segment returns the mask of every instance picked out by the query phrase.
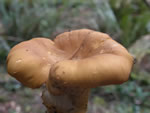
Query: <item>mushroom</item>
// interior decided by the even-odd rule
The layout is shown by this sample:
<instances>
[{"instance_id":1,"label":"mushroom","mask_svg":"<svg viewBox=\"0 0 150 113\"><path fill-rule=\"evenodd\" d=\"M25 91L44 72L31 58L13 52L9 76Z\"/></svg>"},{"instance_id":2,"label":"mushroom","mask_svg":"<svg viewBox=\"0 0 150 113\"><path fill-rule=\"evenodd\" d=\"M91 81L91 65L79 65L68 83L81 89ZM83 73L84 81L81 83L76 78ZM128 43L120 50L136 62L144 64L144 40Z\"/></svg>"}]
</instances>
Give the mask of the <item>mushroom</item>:
<instances>
[{"instance_id":1,"label":"mushroom","mask_svg":"<svg viewBox=\"0 0 150 113\"><path fill-rule=\"evenodd\" d=\"M121 84L127 81L129 77L133 64L133 58L124 47L115 41L107 34L91 30L85 29L75 30L70 32L66 32L59 35L52 42L50 39L42 38L35 38L28 41L23 42L15 46L10 52L7 58L7 67L8 73L14 77L22 83L28 87L33 88L37 88L46 83L46 87L44 90L42 95L43 103L47 108L47 113L85 113L87 109L88 97L91 88L94 88L100 86L116 84Z\"/></svg>"}]
</instances>

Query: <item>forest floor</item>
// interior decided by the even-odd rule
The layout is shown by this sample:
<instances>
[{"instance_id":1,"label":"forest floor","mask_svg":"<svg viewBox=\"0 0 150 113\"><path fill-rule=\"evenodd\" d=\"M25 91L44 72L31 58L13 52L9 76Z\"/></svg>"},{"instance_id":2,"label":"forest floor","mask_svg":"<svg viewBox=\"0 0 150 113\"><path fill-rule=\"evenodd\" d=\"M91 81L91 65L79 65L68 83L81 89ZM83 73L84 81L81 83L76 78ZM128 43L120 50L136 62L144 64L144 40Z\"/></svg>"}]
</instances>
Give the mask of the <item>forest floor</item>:
<instances>
[{"instance_id":1,"label":"forest floor","mask_svg":"<svg viewBox=\"0 0 150 113\"><path fill-rule=\"evenodd\" d=\"M15 80L7 74L1 73L0 76L1 80L0 78L0 113L44 113L44 106L42 105L42 101L40 97L41 97L41 91L40 89L34 90L22 86Z\"/></svg>"},{"instance_id":2,"label":"forest floor","mask_svg":"<svg viewBox=\"0 0 150 113\"><path fill-rule=\"evenodd\" d=\"M42 89L34 89L34 90L23 86L18 82L10 76L5 72L1 72L0 75L0 113L45 113L45 109L46 110L43 104L42 103L41 95L42 93ZM109 111L110 108L111 112L112 113L113 113L109 105L109 109L104 107L106 104L108 108L108 102L107 104L102 98L97 95L99 94L91 94L90 98L89 99L89 104L88 113L108 113L105 111ZM108 99L111 99L111 95L106 95L104 96Z\"/></svg>"}]
</instances>

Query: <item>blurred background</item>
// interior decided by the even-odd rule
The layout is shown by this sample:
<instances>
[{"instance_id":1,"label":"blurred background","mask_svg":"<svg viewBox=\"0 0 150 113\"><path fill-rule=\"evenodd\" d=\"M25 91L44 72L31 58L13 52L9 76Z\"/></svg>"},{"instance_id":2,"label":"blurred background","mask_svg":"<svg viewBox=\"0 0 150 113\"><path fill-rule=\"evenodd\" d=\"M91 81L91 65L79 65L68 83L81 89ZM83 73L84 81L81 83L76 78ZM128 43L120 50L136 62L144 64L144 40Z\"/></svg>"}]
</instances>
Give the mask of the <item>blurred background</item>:
<instances>
[{"instance_id":1,"label":"blurred background","mask_svg":"<svg viewBox=\"0 0 150 113\"><path fill-rule=\"evenodd\" d=\"M129 81L122 85L114 86L108 86L92 89L90 98L89 99L89 106L88 113L150 113L150 45L150 0L0 0L0 113L44 113L44 106L43 106L40 98L41 94L41 89L32 90L23 86L18 82L7 74L6 69L6 57L10 49L16 44L22 41L30 39L34 37L46 37L52 39L57 35L63 32L72 30L74 29L87 28L107 33L117 41L125 46L136 59L136 63L131 74Z\"/></svg>"}]
</instances>

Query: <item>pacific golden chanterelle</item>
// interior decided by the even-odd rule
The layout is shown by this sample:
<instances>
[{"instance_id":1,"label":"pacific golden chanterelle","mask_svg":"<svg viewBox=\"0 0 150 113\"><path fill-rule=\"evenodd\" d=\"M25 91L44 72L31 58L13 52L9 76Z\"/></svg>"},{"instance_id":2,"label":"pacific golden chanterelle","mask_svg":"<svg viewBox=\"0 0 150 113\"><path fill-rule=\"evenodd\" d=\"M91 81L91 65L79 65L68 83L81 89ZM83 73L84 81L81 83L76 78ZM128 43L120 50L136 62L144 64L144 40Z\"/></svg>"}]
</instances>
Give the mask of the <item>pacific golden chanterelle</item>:
<instances>
[{"instance_id":1,"label":"pacific golden chanterelle","mask_svg":"<svg viewBox=\"0 0 150 113\"><path fill-rule=\"evenodd\" d=\"M88 100L88 95L91 88L94 88L99 86L115 84L120 84L127 81L129 77L132 68L133 62L133 58L124 47L115 41L107 34L91 30L85 29L75 30L70 32L66 32L59 35L53 41L49 39L41 37L42 38L34 38L28 41L22 42L12 48L7 58L7 69L9 74L14 77L24 85L30 88L38 88L45 84L45 88L42 95L43 103L47 109L47 113L86 113Z\"/></svg>"}]
</instances>

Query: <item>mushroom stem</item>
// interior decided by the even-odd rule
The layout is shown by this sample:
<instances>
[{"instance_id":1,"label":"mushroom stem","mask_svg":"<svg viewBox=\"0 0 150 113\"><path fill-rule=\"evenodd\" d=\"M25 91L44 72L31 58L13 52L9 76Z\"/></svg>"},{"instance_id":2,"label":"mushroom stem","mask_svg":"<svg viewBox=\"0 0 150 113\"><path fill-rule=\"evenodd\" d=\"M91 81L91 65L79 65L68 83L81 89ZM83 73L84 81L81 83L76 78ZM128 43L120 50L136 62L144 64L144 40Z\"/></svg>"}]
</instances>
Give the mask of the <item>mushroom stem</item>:
<instances>
[{"instance_id":1,"label":"mushroom stem","mask_svg":"<svg viewBox=\"0 0 150 113\"><path fill-rule=\"evenodd\" d=\"M45 88L42 94L42 97L43 103L47 109L46 113L86 113L87 109L88 100L89 90L90 89L79 89L73 88L69 89L69 92L68 90L64 93L60 95L56 95L51 93Z\"/></svg>"}]
</instances>

